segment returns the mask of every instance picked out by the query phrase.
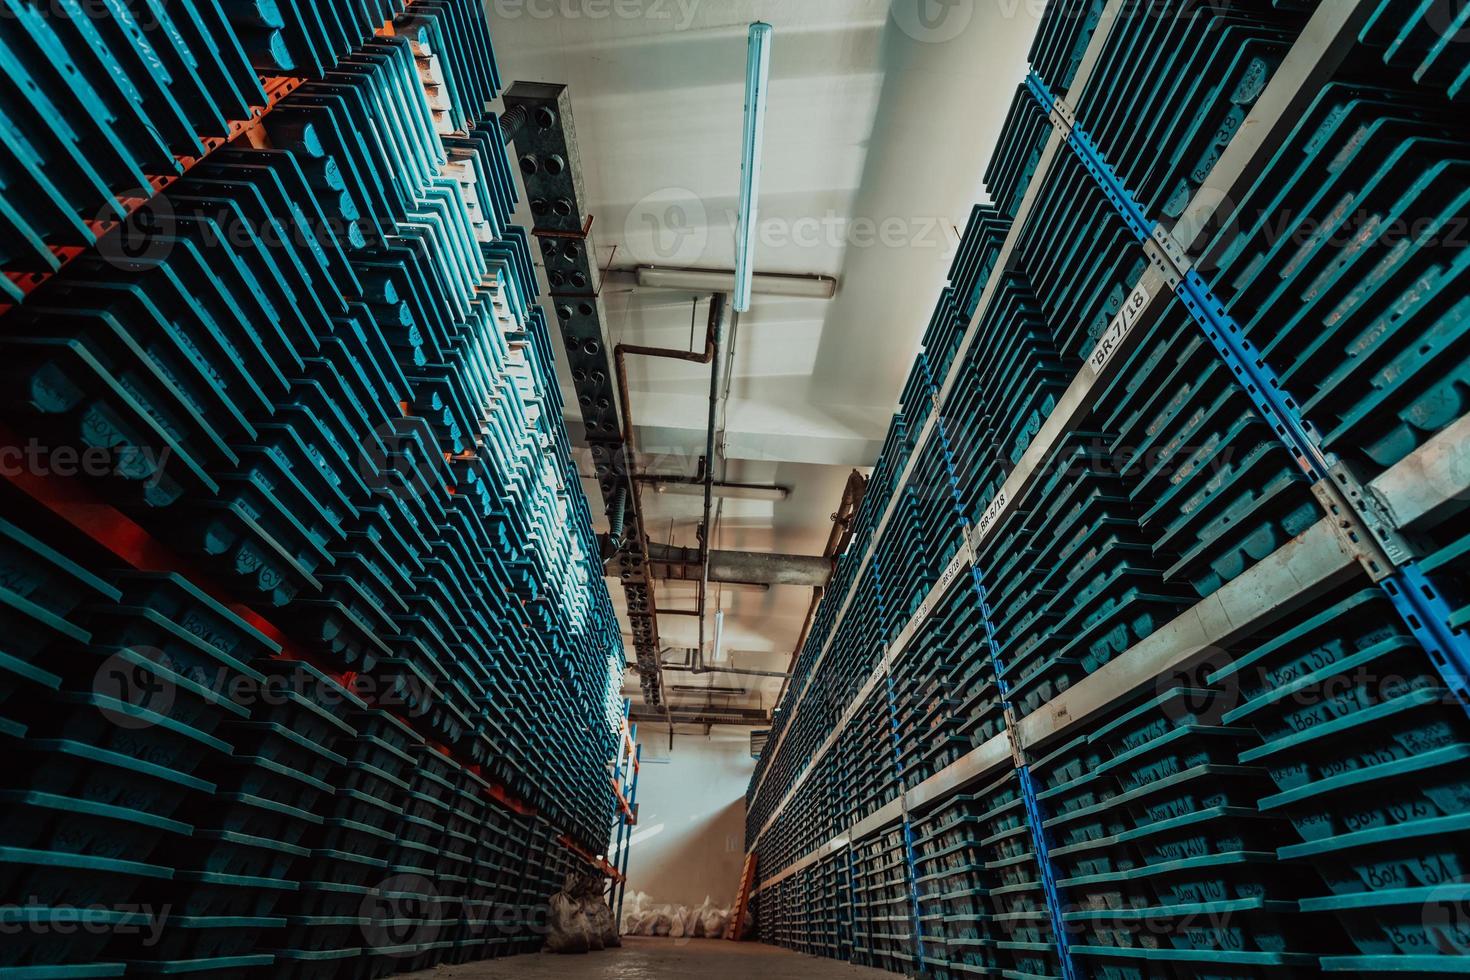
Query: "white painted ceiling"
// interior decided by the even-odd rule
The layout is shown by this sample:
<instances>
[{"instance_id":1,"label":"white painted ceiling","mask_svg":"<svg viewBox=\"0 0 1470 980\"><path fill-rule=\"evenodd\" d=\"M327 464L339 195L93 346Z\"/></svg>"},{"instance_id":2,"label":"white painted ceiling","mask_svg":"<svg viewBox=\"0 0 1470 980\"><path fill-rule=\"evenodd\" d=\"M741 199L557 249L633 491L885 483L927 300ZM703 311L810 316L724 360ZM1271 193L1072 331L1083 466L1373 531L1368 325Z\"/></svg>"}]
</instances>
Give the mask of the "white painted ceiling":
<instances>
[{"instance_id":1,"label":"white painted ceiling","mask_svg":"<svg viewBox=\"0 0 1470 980\"><path fill-rule=\"evenodd\" d=\"M848 472L875 460L971 206L986 197L981 178L1016 87L1044 4L1035 0L892 0L816 0L486 0L503 78L568 84L599 265L623 270L640 264L733 268L747 24L761 19L775 26L755 267L762 272L824 274L838 279L838 295L829 301L758 296L736 325L718 474L724 480L789 485L791 496L781 501L722 500L713 547L818 555L826 541ZM693 473L704 447L709 368L695 364L632 357L629 364L632 409L645 470ZM725 614L723 665L784 671L810 601L811 589L781 586L762 591L727 586L716 593ZM703 344L708 297L614 281L602 291L610 341L691 349ZM780 680L668 672L664 682L674 704L772 704ZM644 489L652 539L693 547L701 500ZM696 618L664 616L658 626L670 660L699 639ZM694 585L666 582L655 594L661 608L694 608ZM563 380L574 439L580 430L569 378ZM587 480L588 497L600 513L596 486ZM626 690L636 698L636 676L629 671ZM610 581L616 606L622 607L622 589Z\"/></svg>"}]
</instances>

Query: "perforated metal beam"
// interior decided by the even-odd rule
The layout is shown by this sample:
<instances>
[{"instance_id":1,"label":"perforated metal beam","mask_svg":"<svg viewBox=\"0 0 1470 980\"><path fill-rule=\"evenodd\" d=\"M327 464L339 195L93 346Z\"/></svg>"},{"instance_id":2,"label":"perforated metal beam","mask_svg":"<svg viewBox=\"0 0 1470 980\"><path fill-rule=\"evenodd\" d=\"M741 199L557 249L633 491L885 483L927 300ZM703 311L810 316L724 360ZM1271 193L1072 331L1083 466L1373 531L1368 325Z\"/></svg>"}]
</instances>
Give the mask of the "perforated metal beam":
<instances>
[{"instance_id":1,"label":"perforated metal beam","mask_svg":"<svg viewBox=\"0 0 1470 980\"><path fill-rule=\"evenodd\" d=\"M657 613L637 505L639 489L632 478L635 468L623 436L622 412L606 330L590 213L585 212L586 198L569 92L565 85L519 81L505 93L506 116L518 119L513 135L514 151L526 188L543 263L606 514L612 524L625 528L633 539L607 568L621 579L634 640L636 663L645 700L656 707L663 703Z\"/></svg>"}]
</instances>

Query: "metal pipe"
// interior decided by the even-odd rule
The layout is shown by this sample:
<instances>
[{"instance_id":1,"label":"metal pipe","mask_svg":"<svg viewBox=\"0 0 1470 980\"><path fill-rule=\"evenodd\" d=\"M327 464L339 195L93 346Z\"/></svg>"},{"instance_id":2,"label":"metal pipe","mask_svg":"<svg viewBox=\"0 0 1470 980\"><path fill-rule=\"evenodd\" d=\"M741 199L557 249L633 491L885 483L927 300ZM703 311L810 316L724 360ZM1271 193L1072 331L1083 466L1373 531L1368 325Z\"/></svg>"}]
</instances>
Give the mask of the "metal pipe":
<instances>
[{"instance_id":1,"label":"metal pipe","mask_svg":"<svg viewBox=\"0 0 1470 980\"><path fill-rule=\"evenodd\" d=\"M836 557L844 551L851 536L851 525L866 493L867 480L858 470L851 470L838 509L832 516L833 526L823 553L833 562L834 572ZM807 640L817 610L825 591L825 584L814 589L802 628L789 660L786 675L775 702L778 707L786 691L795 663Z\"/></svg>"},{"instance_id":2,"label":"metal pipe","mask_svg":"<svg viewBox=\"0 0 1470 980\"><path fill-rule=\"evenodd\" d=\"M719 350L723 329L723 312L726 300L723 292L711 295L711 319L714 325L708 404L702 516L699 531L700 559L702 570L699 592L699 644L696 655L696 664L703 667L703 648L705 640L705 614L708 608L707 597L710 576L709 564L714 473L716 468L715 451L715 438L717 421L719 369Z\"/></svg>"},{"instance_id":3,"label":"metal pipe","mask_svg":"<svg viewBox=\"0 0 1470 980\"><path fill-rule=\"evenodd\" d=\"M504 144L509 145L513 140L517 132L526 120L528 113L526 106L518 103L512 106L501 116L500 121Z\"/></svg>"},{"instance_id":4,"label":"metal pipe","mask_svg":"<svg viewBox=\"0 0 1470 980\"><path fill-rule=\"evenodd\" d=\"M744 725L760 725L770 723L770 714L763 709L733 709L729 708L709 709L701 707L684 709L676 709L679 723L692 724L706 723L703 719L717 719L712 723L719 724ZM643 723L661 723L659 716L637 713L632 716L633 720Z\"/></svg>"},{"instance_id":5,"label":"metal pipe","mask_svg":"<svg viewBox=\"0 0 1470 980\"><path fill-rule=\"evenodd\" d=\"M788 486L773 484L759 484L714 480L713 485L716 496L737 499L764 499L779 500L788 498L792 489ZM638 474L635 478L640 482L652 485L661 493L669 488L684 487L703 487L706 479L702 476L690 476L647 474Z\"/></svg>"},{"instance_id":6,"label":"metal pipe","mask_svg":"<svg viewBox=\"0 0 1470 980\"><path fill-rule=\"evenodd\" d=\"M824 587L830 580L834 565L833 559L825 556L802 555L756 552L713 551L703 556L699 550L649 543L649 562L655 565L688 566L708 566L708 580L715 583L765 585L788 585L802 587ZM684 577L677 575L667 575L676 580Z\"/></svg>"},{"instance_id":7,"label":"metal pipe","mask_svg":"<svg viewBox=\"0 0 1470 980\"><path fill-rule=\"evenodd\" d=\"M680 360L701 364L709 364L715 359L716 337L723 314L723 294L715 294L719 302L712 298L704 347L703 351L687 351L676 348L664 348L618 343L614 348L614 363L623 410L623 441L629 448L635 445L633 418L631 408L631 398L627 375L626 360L627 356L644 356Z\"/></svg>"},{"instance_id":8,"label":"metal pipe","mask_svg":"<svg viewBox=\"0 0 1470 980\"><path fill-rule=\"evenodd\" d=\"M675 662L663 661L661 656L661 666L671 669L682 670L692 670L694 663L694 651L690 648L684 648L684 659L682 663Z\"/></svg>"},{"instance_id":9,"label":"metal pipe","mask_svg":"<svg viewBox=\"0 0 1470 980\"><path fill-rule=\"evenodd\" d=\"M654 568L658 579L667 582L687 582L695 584L697 597L700 578L698 569L692 574L680 574L687 571L687 566L679 565L660 565L655 563ZM728 582L716 582L723 589L738 590L762 593L768 592L772 586L762 583Z\"/></svg>"},{"instance_id":10,"label":"metal pipe","mask_svg":"<svg viewBox=\"0 0 1470 980\"><path fill-rule=\"evenodd\" d=\"M771 671L730 667L718 667L702 666L697 659L697 650L693 648L685 648L683 662L661 660L660 665L661 669L677 672L704 673L717 673L743 676L788 678L789 674L778 671Z\"/></svg>"},{"instance_id":11,"label":"metal pipe","mask_svg":"<svg viewBox=\"0 0 1470 980\"><path fill-rule=\"evenodd\" d=\"M722 311L712 302L704 349L702 352L624 344L614 346L614 364L622 412L623 438L626 468L633 497L635 515L641 541L648 541L638 485L639 481L636 471L636 458L637 448L626 362L626 358L631 355L683 360L695 363L707 364L713 362L715 351L715 336Z\"/></svg>"},{"instance_id":12,"label":"metal pipe","mask_svg":"<svg viewBox=\"0 0 1470 980\"><path fill-rule=\"evenodd\" d=\"M730 674L745 676L779 678L790 678L787 672L737 668L707 667L706 672Z\"/></svg>"},{"instance_id":13,"label":"metal pipe","mask_svg":"<svg viewBox=\"0 0 1470 980\"><path fill-rule=\"evenodd\" d=\"M790 675L786 672L753 669L704 666L699 673L710 673L757 677L786 678Z\"/></svg>"},{"instance_id":14,"label":"metal pipe","mask_svg":"<svg viewBox=\"0 0 1470 980\"><path fill-rule=\"evenodd\" d=\"M609 269L609 274L624 282L647 289L668 289L697 292L734 292L737 273L732 269L679 268L641 265L628 269ZM756 273L752 275L751 293L797 298L831 299L835 294L837 284L835 279L827 275Z\"/></svg>"},{"instance_id":15,"label":"metal pipe","mask_svg":"<svg viewBox=\"0 0 1470 980\"><path fill-rule=\"evenodd\" d=\"M715 420L718 390L718 362L716 357L727 306L725 294L720 293L712 294L704 351L698 352L618 343L614 348L614 365L622 408L623 433L629 481L633 488L635 510L646 567L648 560L648 538L645 527L636 471L636 445L626 362L627 357L633 355L665 358L712 365L710 410L705 469L706 487L704 512L705 518L701 530L701 551L707 551L708 546L706 528L708 523L713 469L712 459ZM698 600L698 610L700 617L700 643L704 641L704 616L707 606L707 583L702 577Z\"/></svg>"},{"instance_id":16,"label":"metal pipe","mask_svg":"<svg viewBox=\"0 0 1470 980\"><path fill-rule=\"evenodd\" d=\"M675 672L721 674L756 677L783 678L789 677L788 673L777 671L728 667L705 666L697 671L694 666L688 663L676 663L666 662L660 665L664 670Z\"/></svg>"},{"instance_id":17,"label":"metal pipe","mask_svg":"<svg viewBox=\"0 0 1470 980\"><path fill-rule=\"evenodd\" d=\"M624 475L633 504L634 519L638 536L638 547L645 569L648 565L648 536L637 475L637 450L626 364L626 358L630 355L657 357L690 361L696 363L711 363L715 353L714 339L723 304L712 304L704 352L683 351L678 349L619 344L614 347L614 365L620 401L623 431ZM649 589L649 599L652 606L652 590ZM703 608L701 604L700 613L702 621Z\"/></svg>"}]
</instances>

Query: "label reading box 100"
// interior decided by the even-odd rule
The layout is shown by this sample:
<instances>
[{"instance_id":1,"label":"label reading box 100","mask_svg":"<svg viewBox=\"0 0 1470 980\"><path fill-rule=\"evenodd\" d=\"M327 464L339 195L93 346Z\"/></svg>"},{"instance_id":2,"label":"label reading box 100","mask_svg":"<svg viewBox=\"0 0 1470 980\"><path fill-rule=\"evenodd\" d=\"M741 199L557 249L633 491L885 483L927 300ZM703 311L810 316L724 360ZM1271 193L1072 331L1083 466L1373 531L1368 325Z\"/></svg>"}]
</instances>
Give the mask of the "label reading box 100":
<instances>
[{"instance_id":1,"label":"label reading box 100","mask_svg":"<svg viewBox=\"0 0 1470 980\"><path fill-rule=\"evenodd\" d=\"M1130 331L1140 318L1150 299L1150 294L1145 286L1139 285L1129 296L1120 312L1116 315L1098 340L1088 360L1090 366L1094 374L1100 373L1119 348Z\"/></svg>"}]
</instances>

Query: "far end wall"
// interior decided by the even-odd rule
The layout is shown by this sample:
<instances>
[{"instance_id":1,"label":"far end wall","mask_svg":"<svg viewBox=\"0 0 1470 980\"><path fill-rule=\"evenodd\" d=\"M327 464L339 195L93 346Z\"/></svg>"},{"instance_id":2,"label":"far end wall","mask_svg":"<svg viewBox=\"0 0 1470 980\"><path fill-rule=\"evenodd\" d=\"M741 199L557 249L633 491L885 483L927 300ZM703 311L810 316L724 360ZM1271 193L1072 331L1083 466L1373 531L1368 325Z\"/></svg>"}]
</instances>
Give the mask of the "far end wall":
<instances>
[{"instance_id":1,"label":"far end wall","mask_svg":"<svg viewBox=\"0 0 1470 980\"><path fill-rule=\"evenodd\" d=\"M733 904L744 859L745 793L755 765L749 754L749 728L715 727L709 737L700 729L676 726L673 749L669 750L668 728L644 723L638 727L644 760L638 789L639 819L629 856L628 894L645 890L655 902L698 906L708 896L718 908Z\"/></svg>"}]
</instances>

